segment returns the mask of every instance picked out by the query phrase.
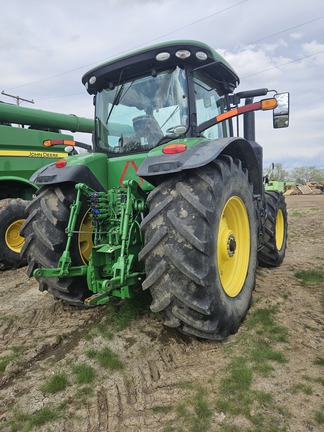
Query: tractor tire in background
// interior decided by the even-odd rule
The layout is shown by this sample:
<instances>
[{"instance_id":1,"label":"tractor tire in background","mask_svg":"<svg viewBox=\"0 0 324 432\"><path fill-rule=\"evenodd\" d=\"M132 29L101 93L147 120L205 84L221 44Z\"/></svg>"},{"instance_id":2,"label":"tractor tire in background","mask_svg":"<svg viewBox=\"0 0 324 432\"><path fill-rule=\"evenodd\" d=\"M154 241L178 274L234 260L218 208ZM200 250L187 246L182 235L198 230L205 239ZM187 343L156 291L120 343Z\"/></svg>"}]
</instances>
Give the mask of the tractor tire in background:
<instances>
[{"instance_id":1,"label":"tractor tire in background","mask_svg":"<svg viewBox=\"0 0 324 432\"><path fill-rule=\"evenodd\" d=\"M281 192L273 191L266 191L265 193L267 212L267 216L265 224L265 229L263 245L258 254L259 265L265 267L275 267L280 265L284 258L286 249L287 241L288 224L287 219L287 212L285 200L283 195Z\"/></svg>"},{"instance_id":2,"label":"tractor tire in background","mask_svg":"<svg viewBox=\"0 0 324 432\"><path fill-rule=\"evenodd\" d=\"M25 238L25 243L22 249L22 254L28 263L28 277L32 276L35 269L40 268L56 268L66 245L67 237L65 230L68 224L71 205L76 196L76 191L73 184L67 183L59 185L47 186L39 190L35 198L27 207L28 216L20 231ZM83 306L84 299L93 294L87 287L86 277L39 278L39 291L47 290L55 299L59 299L68 304L76 306ZM92 234L80 233L73 234L70 251L72 266L87 264L92 247ZM92 231L91 221L87 216L87 207L85 202L81 207L76 226L76 231Z\"/></svg>"},{"instance_id":3,"label":"tractor tire in background","mask_svg":"<svg viewBox=\"0 0 324 432\"><path fill-rule=\"evenodd\" d=\"M145 235L145 245L140 254L140 259L145 260L146 278L143 284L143 289L150 289L153 300L151 306L152 312L161 312L164 316L164 325L171 327L177 327L180 332L209 340L221 340L237 331L249 308L255 283L257 260L257 224L252 185L249 183L247 170L242 170L241 161L225 156L201 168L181 173L166 181L153 190L148 197L149 212L142 222L142 229Z\"/></svg>"},{"instance_id":4,"label":"tractor tire in background","mask_svg":"<svg viewBox=\"0 0 324 432\"><path fill-rule=\"evenodd\" d=\"M0 201L0 269L13 269L18 268L27 264L27 261L20 256L21 249L24 242L24 238L20 236L20 229L25 219L25 212L28 202L19 198L8 198Z\"/></svg>"}]
</instances>

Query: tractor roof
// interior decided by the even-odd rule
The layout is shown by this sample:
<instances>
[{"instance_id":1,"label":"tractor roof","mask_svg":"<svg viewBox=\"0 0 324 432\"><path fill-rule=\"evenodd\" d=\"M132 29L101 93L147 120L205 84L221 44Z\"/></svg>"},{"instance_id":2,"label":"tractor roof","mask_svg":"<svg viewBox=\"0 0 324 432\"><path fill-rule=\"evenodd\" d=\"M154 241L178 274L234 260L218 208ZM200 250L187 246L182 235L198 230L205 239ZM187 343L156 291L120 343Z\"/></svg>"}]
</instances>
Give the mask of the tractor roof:
<instances>
[{"instance_id":1,"label":"tractor roof","mask_svg":"<svg viewBox=\"0 0 324 432\"><path fill-rule=\"evenodd\" d=\"M233 91L239 82L239 78L232 67L228 64L226 60L213 49L207 45L201 42L186 40L188 41L179 40L153 45L106 62L88 71L82 78L82 83L86 86L87 90L90 94L94 94L104 88L108 87L112 88L120 82L130 80L143 75L156 71L173 67L179 65L190 64L194 69L202 68L210 75L218 80L223 87L226 93ZM189 52L189 56L185 57L184 51ZM178 52L182 52L181 57Z\"/></svg>"}]
</instances>

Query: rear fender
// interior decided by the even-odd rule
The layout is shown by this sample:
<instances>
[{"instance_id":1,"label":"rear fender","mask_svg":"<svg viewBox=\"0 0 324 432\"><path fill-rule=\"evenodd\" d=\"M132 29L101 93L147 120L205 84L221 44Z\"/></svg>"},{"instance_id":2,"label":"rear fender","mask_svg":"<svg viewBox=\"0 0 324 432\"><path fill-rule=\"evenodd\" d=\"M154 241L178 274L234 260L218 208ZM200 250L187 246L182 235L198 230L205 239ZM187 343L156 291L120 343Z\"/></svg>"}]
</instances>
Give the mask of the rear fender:
<instances>
[{"instance_id":1,"label":"rear fender","mask_svg":"<svg viewBox=\"0 0 324 432\"><path fill-rule=\"evenodd\" d=\"M65 159L66 165L62 167L57 167L57 162L49 164L35 172L30 179L30 181L40 186L56 184L66 182L79 183L83 183L92 188L98 191L103 191L108 189L108 177L107 156L100 153L86 153L81 155L71 156Z\"/></svg>"},{"instance_id":2,"label":"rear fender","mask_svg":"<svg viewBox=\"0 0 324 432\"><path fill-rule=\"evenodd\" d=\"M31 200L34 193L36 193L38 186L32 183L26 179L21 177L13 176L8 176L0 176L0 199L7 198L21 198L25 200Z\"/></svg>"},{"instance_id":3,"label":"rear fender","mask_svg":"<svg viewBox=\"0 0 324 432\"><path fill-rule=\"evenodd\" d=\"M262 148L256 141L248 141L242 138L232 137L209 141L204 141L189 149L182 153L168 155L150 156L143 161L136 174L156 186L161 183L165 177L171 174L204 166L217 158L221 155L228 155L236 159L242 160L242 166L248 170L250 180L253 184L255 194L261 194L263 186L262 181Z\"/></svg>"}]
</instances>

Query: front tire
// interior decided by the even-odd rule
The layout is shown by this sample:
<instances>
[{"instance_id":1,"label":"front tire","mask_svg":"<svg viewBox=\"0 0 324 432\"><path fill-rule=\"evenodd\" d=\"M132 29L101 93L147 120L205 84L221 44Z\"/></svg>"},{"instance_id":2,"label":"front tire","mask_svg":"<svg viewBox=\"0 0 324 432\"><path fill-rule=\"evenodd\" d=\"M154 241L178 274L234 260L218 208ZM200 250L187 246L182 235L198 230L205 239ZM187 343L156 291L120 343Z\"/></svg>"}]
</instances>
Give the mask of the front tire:
<instances>
[{"instance_id":1,"label":"front tire","mask_svg":"<svg viewBox=\"0 0 324 432\"><path fill-rule=\"evenodd\" d=\"M266 191L265 194L267 209L267 218L265 224L265 231L263 245L258 254L259 265L265 267L278 267L283 261L285 254L287 242L288 223L287 220L287 210L285 200L282 193L275 191Z\"/></svg>"},{"instance_id":2,"label":"front tire","mask_svg":"<svg viewBox=\"0 0 324 432\"><path fill-rule=\"evenodd\" d=\"M10 198L8 199L4 199L0 201L0 267L3 269L13 269L18 268L27 264L26 260L21 257L20 254L21 249L24 242L24 238L20 236L20 229L25 219L25 212L28 202L18 198L16 199Z\"/></svg>"},{"instance_id":3,"label":"front tire","mask_svg":"<svg viewBox=\"0 0 324 432\"><path fill-rule=\"evenodd\" d=\"M242 170L241 162L225 156L202 168L183 173L165 182L152 191L148 199L149 213L141 224L145 234L145 245L139 257L145 261L146 279L143 284L143 289L150 289L153 300L151 307L152 312L163 312L165 325L178 328L181 332L210 340L221 340L237 331L249 308L255 283L257 259L257 226L252 187L249 183L247 172Z\"/></svg>"},{"instance_id":4,"label":"front tire","mask_svg":"<svg viewBox=\"0 0 324 432\"><path fill-rule=\"evenodd\" d=\"M28 260L28 277L32 276L35 269L40 268L56 268L66 245L67 237L65 230L68 224L70 212L70 206L75 198L76 192L73 184L66 184L45 187L38 191L37 196L27 207L28 217L22 227L21 232L25 239L25 243L22 249L22 255ZM85 277L63 278L39 278L39 291L46 290L56 298L61 300L68 304L76 306L83 306L84 299L93 294L88 288ZM73 235L71 244L70 253L73 266L83 265L87 263L92 247L92 235L80 231L91 231L91 223L87 216L87 205L83 203L77 219L76 229L79 233Z\"/></svg>"}]
</instances>

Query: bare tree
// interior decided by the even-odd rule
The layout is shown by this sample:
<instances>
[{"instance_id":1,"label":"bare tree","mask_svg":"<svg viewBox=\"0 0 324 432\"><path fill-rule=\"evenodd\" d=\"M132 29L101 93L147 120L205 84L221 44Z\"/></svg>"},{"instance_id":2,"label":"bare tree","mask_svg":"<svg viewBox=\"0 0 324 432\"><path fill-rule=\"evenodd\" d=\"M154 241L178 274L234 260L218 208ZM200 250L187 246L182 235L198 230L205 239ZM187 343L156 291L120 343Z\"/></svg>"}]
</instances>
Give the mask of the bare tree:
<instances>
[{"instance_id":1,"label":"bare tree","mask_svg":"<svg viewBox=\"0 0 324 432\"><path fill-rule=\"evenodd\" d=\"M319 182L324 180L324 169L318 169L314 167L298 167L294 169L293 169L291 173L291 177L296 180L297 183L301 183L304 184L304 183L312 181Z\"/></svg>"}]
</instances>

